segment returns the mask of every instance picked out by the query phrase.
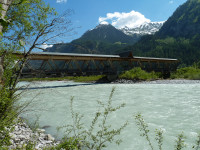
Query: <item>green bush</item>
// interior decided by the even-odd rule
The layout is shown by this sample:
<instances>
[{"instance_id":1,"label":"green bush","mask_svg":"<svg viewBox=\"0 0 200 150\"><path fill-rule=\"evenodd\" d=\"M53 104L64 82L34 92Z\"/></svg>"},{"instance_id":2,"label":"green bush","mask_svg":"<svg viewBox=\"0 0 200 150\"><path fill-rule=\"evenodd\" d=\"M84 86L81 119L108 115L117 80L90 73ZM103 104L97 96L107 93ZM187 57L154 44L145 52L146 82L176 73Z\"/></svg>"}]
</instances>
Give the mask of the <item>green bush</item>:
<instances>
[{"instance_id":1,"label":"green bush","mask_svg":"<svg viewBox=\"0 0 200 150\"><path fill-rule=\"evenodd\" d=\"M58 150L62 149L69 150L76 150L80 149L81 142L80 144L80 141L82 140L72 137L68 138L64 137L59 145L54 148L54 149Z\"/></svg>"},{"instance_id":2,"label":"green bush","mask_svg":"<svg viewBox=\"0 0 200 150\"><path fill-rule=\"evenodd\" d=\"M147 80L158 79L161 75L158 73L156 73L153 71L149 73L145 71L138 67L136 67L132 69L128 71L127 71L119 76L119 78L129 79L134 80Z\"/></svg>"},{"instance_id":3,"label":"green bush","mask_svg":"<svg viewBox=\"0 0 200 150\"><path fill-rule=\"evenodd\" d=\"M177 78L188 79L199 80L200 78L200 69L195 67L187 67L183 68L177 69L177 71L171 74L171 78L173 79Z\"/></svg>"}]
</instances>

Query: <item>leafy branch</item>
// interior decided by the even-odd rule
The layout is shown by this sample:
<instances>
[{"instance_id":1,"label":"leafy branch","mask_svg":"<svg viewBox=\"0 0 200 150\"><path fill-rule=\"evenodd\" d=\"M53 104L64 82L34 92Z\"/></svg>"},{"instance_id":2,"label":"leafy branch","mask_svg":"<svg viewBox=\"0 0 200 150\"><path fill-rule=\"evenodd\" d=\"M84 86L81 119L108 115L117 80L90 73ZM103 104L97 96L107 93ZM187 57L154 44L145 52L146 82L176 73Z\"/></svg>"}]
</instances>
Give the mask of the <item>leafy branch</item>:
<instances>
[{"instance_id":1,"label":"leafy branch","mask_svg":"<svg viewBox=\"0 0 200 150\"><path fill-rule=\"evenodd\" d=\"M120 134L123 129L128 125L128 122L126 122L117 129L112 129L111 125L108 124L108 120L109 116L111 113L116 111L125 106L125 104L122 104L118 106L114 107L112 105L112 97L114 93L115 89L116 88L113 88L109 97L108 101L105 103L98 101L100 108L102 108L102 112L100 109L96 112L94 117L89 128L89 129L84 128L84 124L80 122L83 117L83 115L78 114L80 113L75 113L73 109L73 97L71 98L70 107L71 111L71 115L73 122L71 125L68 125L57 128L60 129L65 128L66 137L65 137L63 142L65 143L67 139L69 140L71 135L74 139L79 141L79 143L77 147L81 149L81 147L86 147L89 149L93 149L100 150L108 146L108 143L116 142L114 143L119 144L123 141L120 139L116 139L116 136Z\"/></svg>"}]
</instances>

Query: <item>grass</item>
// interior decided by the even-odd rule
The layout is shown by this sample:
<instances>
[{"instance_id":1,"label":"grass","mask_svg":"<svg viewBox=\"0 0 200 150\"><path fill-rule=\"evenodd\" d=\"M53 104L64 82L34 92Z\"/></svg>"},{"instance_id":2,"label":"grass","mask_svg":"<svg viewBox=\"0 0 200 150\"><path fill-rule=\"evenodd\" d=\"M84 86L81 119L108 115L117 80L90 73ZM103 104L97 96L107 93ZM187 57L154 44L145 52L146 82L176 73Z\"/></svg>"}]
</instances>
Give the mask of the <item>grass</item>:
<instances>
[{"instance_id":1,"label":"grass","mask_svg":"<svg viewBox=\"0 0 200 150\"><path fill-rule=\"evenodd\" d=\"M75 82L86 82L97 81L103 78L104 77L106 76L103 75L96 75L91 76L79 76L73 77L75 76L61 77L45 78L24 78L19 80L22 81L30 81L28 82L37 81L58 81L69 80L73 80Z\"/></svg>"}]
</instances>

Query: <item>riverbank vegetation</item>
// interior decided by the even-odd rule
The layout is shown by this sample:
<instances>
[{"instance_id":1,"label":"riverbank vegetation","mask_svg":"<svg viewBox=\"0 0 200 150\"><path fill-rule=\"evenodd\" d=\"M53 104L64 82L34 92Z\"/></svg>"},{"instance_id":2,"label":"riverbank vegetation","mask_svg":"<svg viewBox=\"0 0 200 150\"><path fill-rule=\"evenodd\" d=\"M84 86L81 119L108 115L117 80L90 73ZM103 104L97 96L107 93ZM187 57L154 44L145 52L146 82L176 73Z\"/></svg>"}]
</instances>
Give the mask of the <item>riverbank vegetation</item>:
<instances>
[{"instance_id":1,"label":"riverbank vegetation","mask_svg":"<svg viewBox=\"0 0 200 150\"><path fill-rule=\"evenodd\" d=\"M174 79L189 79L196 80L200 80L200 69L192 67L187 67L183 68L177 69L177 71L171 74L171 78Z\"/></svg>"},{"instance_id":2,"label":"riverbank vegetation","mask_svg":"<svg viewBox=\"0 0 200 150\"><path fill-rule=\"evenodd\" d=\"M118 76L118 79L122 79L140 81L149 81L153 80L164 79L163 76L164 75L160 72L153 72L155 71L149 72L143 70L139 67L136 67L132 69L127 71L126 71ZM67 80L65 81L84 82L97 82L99 81L104 82L108 82L107 78L106 80L106 75L94 75L90 76L73 76L59 77L55 77L37 78L23 78L19 80L22 81L26 81L30 82L35 81L62 81ZM180 68L173 72L171 72L171 74L169 78L167 79L183 79L196 80L200 80L200 68L196 65L195 65L188 67Z\"/></svg>"},{"instance_id":3,"label":"riverbank vegetation","mask_svg":"<svg viewBox=\"0 0 200 150\"><path fill-rule=\"evenodd\" d=\"M119 74L119 78L123 79L134 80L145 80L149 81L150 80L163 79L163 77L162 73L158 72L147 72L138 67L136 67L120 75ZM169 79L183 79L196 80L200 80L200 63L194 63L192 66L180 68L173 72L171 72Z\"/></svg>"},{"instance_id":4,"label":"riverbank vegetation","mask_svg":"<svg viewBox=\"0 0 200 150\"><path fill-rule=\"evenodd\" d=\"M104 75L94 75L90 76L71 76L61 77L57 77L41 78L23 78L19 80L22 81L26 81L30 82L35 81L60 81L67 80L71 80L75 82L91 82L101 80L101 79L107 77Z\"/></svg>"},{"instance_id":5,"label":"riverbank vegetation","mask_svg":"<svg viewBox=\"0 0 200 150\"><path fill-rule=\"evenodd\" d=\"M156 73L153 71L149 73L143 70L139 67L136 67L132 69L128 71L127 71L124 73L120 75L119 76L120 79L124 79L135 80L152 80L159 79L161 77L161 73Z\"/></svg>"},{"instance_id":6,"label":"riverbank vegetation","mask_svg":"<svg viewBox=\"0 0 200 150\"><path fill-rule=\"evenodd\" d=\"M170 78L173 79L185 79L196 80L200 80L200 65L199 65L200 63L194 63L192 66L188 67L180 68L176 70L177 71L172 73Z\"/></svg>"}]
</instances>

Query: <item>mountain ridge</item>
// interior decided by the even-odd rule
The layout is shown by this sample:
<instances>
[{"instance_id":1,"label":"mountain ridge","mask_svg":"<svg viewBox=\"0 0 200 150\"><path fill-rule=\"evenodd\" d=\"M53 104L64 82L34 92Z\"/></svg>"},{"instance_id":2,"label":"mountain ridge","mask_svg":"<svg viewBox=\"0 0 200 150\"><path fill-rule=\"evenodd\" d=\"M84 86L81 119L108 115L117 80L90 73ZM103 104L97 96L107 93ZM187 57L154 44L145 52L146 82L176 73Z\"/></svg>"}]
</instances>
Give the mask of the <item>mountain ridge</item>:
<instances>
[{"instance_id":1,"label":"mountain ridge","mask_svg":"<svg viewBox=\"0 0 200 150\"><path fill-rule=\"evenodd\" d=\"M99 25L94 28L94 29L86 31L79 39L76 40L91 40L104 42L111 43L119 42L126 43L132 43L138 39L133 39L135 38L128 35L127 35L110 24L99 24Z\"/></svg>"},{"instance_id":2,"label":"mountain ridge","mask_svg":"<svg viewBox=\"0 0 200 150\"><path fill-rule=\"evenodd\" d=\"M131 34L131 35L116 28L110 24L100 24L93 29L87 31L78 39L74 40L70 43L55 44L53 47L45 49L49 52L56 52L75 53L83 53L110 54L114 54L118 52L118 50L123 48L129 45L131 45L137 42L145 33L140 34L134 33L132 32L134 31L129 31L134 34ZM148 29L148 28L149 27L145 28ZM132 30L134 29L129 29Z\"/></svg>"},{"instance_id":3,"label":"mountain ridge","mask_svg":"<svg viewBox=\"0 0 200 150\"><path fill-rule=\"evenodd\" d=\"M196 32L200 32L200 0L188 0L188 1L183 4L184 5L179 6L173 14L162 27L157 35L161 37L171 36L174 37L180 37L191 38Z\"/></svg>"}]
</instances>

